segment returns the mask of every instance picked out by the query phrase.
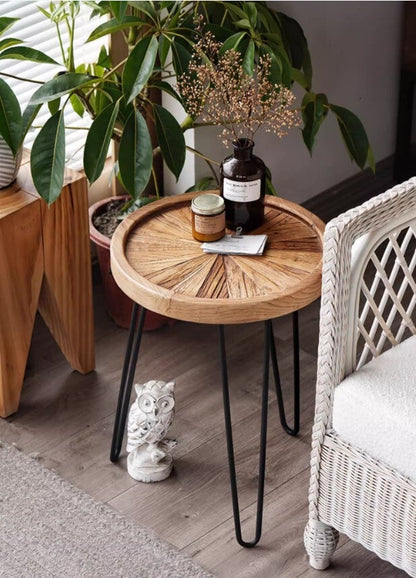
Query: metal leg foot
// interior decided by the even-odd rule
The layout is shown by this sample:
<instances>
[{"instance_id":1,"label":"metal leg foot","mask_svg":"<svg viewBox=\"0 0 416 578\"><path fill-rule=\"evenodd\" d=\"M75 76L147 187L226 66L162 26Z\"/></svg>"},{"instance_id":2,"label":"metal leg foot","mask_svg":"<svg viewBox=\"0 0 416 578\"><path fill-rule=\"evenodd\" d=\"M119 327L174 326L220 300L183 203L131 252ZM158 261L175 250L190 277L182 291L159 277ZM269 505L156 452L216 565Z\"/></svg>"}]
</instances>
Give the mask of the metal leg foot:
<instances>
[{"instance_id":1,"label":"metal leg foot","mask_svg":"<svg viewBox=\"0 0 416 578\"><path fill-rule=\"evenodd\" d=\"M281 385L274 338L272 322L271 320L265 322L267 331L269 332L270 351L278 405L280 421L283 428L289 435L295 436L299 432L300 422L300 387L299 354L299 340L298 315L296 311L292 315L293 339L293 362L294 402L294 424L291 428L287 423Z\"/></svg>"},{"instance_id":2,"label":"metal leg foot","mask_svg":"<svg viewBox=\"0 0 416 578\"><path fill-rule=\"evenodd\" d=\"M129 405L132 387L140 346L147 309L141 308L138 326L136 331L139 306L134 302L132 313L127 344L120 385L119 394L114 426L110 456L110 460L113 462L117 461L120 453L123 440L124 432Z\"/></svg>"},{"instance_id":3,"label":"metal leg foot","mask_svg":"<svg viewBox=\"0 0 416 578\"><path fill-rule=\"evenodd\" d=\"M261 421L258 482L257 503L256 526L255 535L252 541L245 541L242 536L239 503L234 453L234 449L232 429L228 377L225 343L224 326L219 325L219 338L223 393L225 425L231 490L235 530L237 542L242 546L247 548L254 547L260 540L262 529L266 452L267 430L268 400L269 370L270 333L266 326L265 334L263 372L262 401Z\"/></svg>"}]
</instances>

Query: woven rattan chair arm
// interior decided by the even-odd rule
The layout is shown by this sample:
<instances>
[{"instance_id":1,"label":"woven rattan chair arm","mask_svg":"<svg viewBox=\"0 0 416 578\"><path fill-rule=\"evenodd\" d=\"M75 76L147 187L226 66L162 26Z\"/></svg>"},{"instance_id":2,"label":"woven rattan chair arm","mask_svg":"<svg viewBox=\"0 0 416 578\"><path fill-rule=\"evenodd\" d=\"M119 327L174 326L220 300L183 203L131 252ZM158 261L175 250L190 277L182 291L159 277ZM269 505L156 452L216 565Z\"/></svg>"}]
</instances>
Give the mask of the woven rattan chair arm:
<instances>
[{"instance_id":1,"label":"woven rattan chair arm","mask_svg":"<svg viewBox=\"0 0 416 578\"><path fill-rule=\"evenodd\" d=\"M351 251L354 241L371 230L381 227L399 215L416 206L416 178L414 177L357 207L342 214L329 222L326 227L324 237L324 246L320 319L315 410L315 419L312 435L310 502L310 517L317 520L317 508L320 455L323 441L327 431L332 427L332 416L333 394L335 387L341 382L345 375L346 344L348 324L348 312L350 296L351 264Z\"/></svg>"}]
</instances>

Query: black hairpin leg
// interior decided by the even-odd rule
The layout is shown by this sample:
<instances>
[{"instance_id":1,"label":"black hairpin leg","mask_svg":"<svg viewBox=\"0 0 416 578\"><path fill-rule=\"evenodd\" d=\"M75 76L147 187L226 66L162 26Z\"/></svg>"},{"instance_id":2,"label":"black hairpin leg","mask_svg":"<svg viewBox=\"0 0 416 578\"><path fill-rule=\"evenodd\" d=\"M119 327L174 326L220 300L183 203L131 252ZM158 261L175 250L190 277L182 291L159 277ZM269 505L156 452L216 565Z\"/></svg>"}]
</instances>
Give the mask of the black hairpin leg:
<instances>
[{"instance_id":1,"label":"black hairpin leg","mask_svg":"<svg viewBox=\"0 0 416 578\"><path fill-rule=\"evenodd\" d=\"M146 314L146 309L142 307L140 313L139 322L136 330L139 306L134 302L131 318L128 339L121 379L119 394L112 440L110 458L112 462L117 461L120 453L123 440L124 432L129 405L132 387L140 346Z\"/></svg>"},{"instance_id":2,"label":"black hairpin leg","mask_svg":"<svg viewBox=\"0 0 416 578\"><path fill-rule=\"evenodd\" d=\"M286 419L283 396L282 392L276 352L272 322L268 325L270 349L278 406L281 424L284 430L290 435L298 435L300 424L300 387L299 354L299 341L298 318L298 313L294 312L292 315L293 339L293 364L294 400L294 424L293 428L288 426Z\"/></svg>"},{"instance_id":3,"label":"black hairpin leg","mask_svg":"<svg viewBox=\"0 0 416 578\"><path fill-rule=\"evenodd\" d=\"M277 397L280 419L283 428L289 435L296 435L299 430L299 405L300 401L299 390L299 345L298 316L296 311L292 316L293 330L294 391L294 428L289 428L286 419L275 346L272 320L265 321L262 399L259 464L256 524L255 535L252 541L245 541L242 537L240 513L235 463L231 416L228 376L225 345L224 326L219 325L219 337L223 392L224 413L232 500L235 530L237 542L244 547L254 547L260 540L262 529L266 452L268 407L269 365L270 357L271 357Z\"/></svg>"},{"instance_id":4,"label":"black hairpin leg","mask_svg":"<svg viewBox=\"0 0 416 578\"><path fill-rule=\"evenodd\" d=\"M228 378L224 331L224 326L219 325L219 337L223 392L224 412L229 469L235 530L237 542L244 547L254 547L260 539L262 530L263 508L266 453L267 429L268 399L270 345L270 330L266 321L265 334L263 372L262 403L259 460L259 468L256 523L255 538L251 541L244 541L242 535L235 464L231 417Z\"/></svg>"}]
</instances>

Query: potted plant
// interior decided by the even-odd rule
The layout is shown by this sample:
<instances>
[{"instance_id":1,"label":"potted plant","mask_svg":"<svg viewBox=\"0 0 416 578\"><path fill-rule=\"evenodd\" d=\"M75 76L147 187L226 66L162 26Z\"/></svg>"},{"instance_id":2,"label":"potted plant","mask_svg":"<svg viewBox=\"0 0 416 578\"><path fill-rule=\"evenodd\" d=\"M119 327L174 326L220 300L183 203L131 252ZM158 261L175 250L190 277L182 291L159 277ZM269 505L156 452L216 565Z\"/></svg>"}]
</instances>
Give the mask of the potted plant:
<instances>
[{"instance_id":1,"label":"potted plant","mask_svg":"<svg viewBox=\"0 0 416 578\"><path fill-rule=\"evenodd\" d=\"M281 13L275 12L263 2L179 2L171 1L157 2L88 2L92 18L96 15L106 16L107 20L93 31L88 40L103 38L116 32L121 32L127 55L121 62L113 63L109 51L103 47L96 61L87 65L75 54L72 40L76 31L77 2L63 1L55 4L51 2L49 11L41 10L51 23L61 44L60 25L70 30L70 44L62 49L62 70L34 91L31 99L32 121L39 107L46 104L50 110L50 117L39 132L31 152L31 167L34 183L42 197L50 204L60 195L65 163L65 131L63 114L66 107L75 107L79 115L88 115L94 120L89 128L84 151L84 169L90 183L94 182L102 172L112 139L119 143L118 162L118 176L128 194L135 200L141 197L149 181L153 182L156 194L160 194L154 168L155 161L160 155L175 176L179 176L184 164L186 148L183 132L202 125L189 115L180 125L167 108L151 99L151 89L166 92L181 102L177 89L168 80L184 73L188 68L193 48L200 37L194 23L202 16L206 26L223 44L222 50L235 49L242 54L245 71L251 74L260 55L268 54L272 61L271 80L289 88L296 82L305 92L301 106L303 120L302 137L311 152L319 129L329 112L336 116L342 137L350 155L360 168L373 163L369 142L361 122L351 111L330 102L326 95L312 91L312 69L306 40L299 23ZM5 38L0 43L0 58L26 58L43 62L57 62L41 52L22 46L15 38ZM20 130L14 121L15 112L10 105L10 94L1 92L0 98L8 123L0 122L0 135L7 141L7 125L15 141ZM0 18L0 33L8 30L15 20L10 18ZM155 131L153 142L149 132Z\"/></svg>"},{"instance_id":2,"label":"potted plant","mask_svg":"<svg viewBox=\"0 0 416 578\"><path fill-rule=\"evenodd\" d=\"M182 98L175 85L175 79L187 72L194 47L200 37L200 21L222 44L222 51L235 50L240 53L245 71L252 75L259 58L267 55L271 62L270 81L290 89L295 82L305 91L300 108L303 122L302 137L307 148L312 151L316 136L328 113L336 115L342 138L352 159L362 168L367 164L374 167L370 144L362 123L354 113L330 102L326 95L312 90L312 68L306 39L300 26L296 21L272 9L263 2L184 1L156 1L88 2L92 17L100 15L106 18L91 34L89 40L104 38L116 33L122 36L126 57L115 63L110 51L104 46L94 64L83 64L81 55L75 54L72 40L76 32L76 19L79 2L61 1L50 5L43 13L50 21L62 49L61 71L34 91L30 103L29 127L41 106L49 106L50 115L36 137L31 152L31 172L35 187L48 204L59 198L64 176L65 160L65 137L64 110L72 106L80 116L87 115L92 118L84 148L83 166L89 183L95 182L103 171L111 142L117 142L116 174L127 195L140 204L147 195L150 182L155 199L163 194L155 166L161 157L177 179L183 168L187 149L184 132L211 124L190 114L180 124L169 110L153 97L154 92L167 93L180 102ZM0 86L0 134L11 148L7 130L14 135L14 141L20 140L11 93L3 88L5 83ZM48 56L36 51L30 51L13 37L0 42L0 58L27 58L48 63ZM0 34L13 25L14 19L0 18ZM69 46L63 47L60 32L61 25L69 31ZM214 179L218 177L211 161L199 153L207 161ZM203 57L209 62L209 53Z\"/></svg>"}]
</instances>

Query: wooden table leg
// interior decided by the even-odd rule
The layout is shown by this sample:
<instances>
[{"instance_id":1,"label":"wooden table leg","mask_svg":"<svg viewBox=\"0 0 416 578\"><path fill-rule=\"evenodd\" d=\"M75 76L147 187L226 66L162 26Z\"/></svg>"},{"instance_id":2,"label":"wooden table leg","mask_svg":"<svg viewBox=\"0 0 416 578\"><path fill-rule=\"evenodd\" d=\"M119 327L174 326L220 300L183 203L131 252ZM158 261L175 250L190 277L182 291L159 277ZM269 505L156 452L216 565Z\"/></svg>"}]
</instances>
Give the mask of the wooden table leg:
<instances>
[{"instance_id":1,"label":"wooden table leg","mask_svg":"<svg viewBox=\"0 0 416 578\"><path fill-rule=\"evenodd\" d=\"M49 207L42 201L44 249L44 269L45 273L38 308L56 341L71 366L83 374L93 370L95 365L91 267L88 216L88 196L86 179L68 170L68 179L58 200Z\"/></svg>"},{"instance_id":2,"label":"wooden table leg","mask_svg":"<svg viewBox=\"0 0 416 578\"><path fill-rule=\"evenodd\" d=\"M0 231L0 358L0 417L6 417L17 411L21 392L42 280L43 269L41 211L39 199L29 199L24 206L15 210L0 211L1 226ZM18 192L10 202L17 203L24 197Z\"/></svg>"}]
</instances>

